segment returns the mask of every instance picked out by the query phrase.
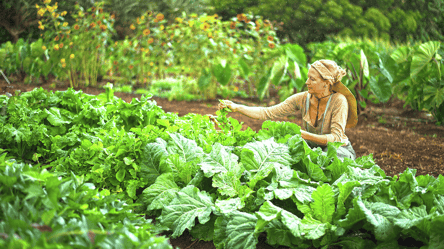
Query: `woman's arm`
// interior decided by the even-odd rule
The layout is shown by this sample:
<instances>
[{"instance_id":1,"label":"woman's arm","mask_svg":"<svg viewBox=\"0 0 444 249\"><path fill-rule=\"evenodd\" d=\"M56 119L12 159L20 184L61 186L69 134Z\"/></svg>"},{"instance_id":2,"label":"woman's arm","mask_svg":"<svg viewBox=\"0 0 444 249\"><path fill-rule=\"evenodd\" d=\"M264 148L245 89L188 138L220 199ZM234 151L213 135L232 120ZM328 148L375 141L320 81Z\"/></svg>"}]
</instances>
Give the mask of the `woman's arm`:
<instances>
[{"instance_id":1,"label":"woman's arm","mask_svg":"<svg viewBox=\"0 0 444 249\"><path fill-rule=\"evenodd\" d=\"M227 107L231 109L232 111L240 113L254 119L258 119L262 120L273 119L293 114L297 110L295 109L300 109L300 104L302 101L303 96L303 92L291 96L281 103L270 107L252 107L233 103L232 101L226 100L222 101L219 105L219 109Z\"/></svg>"},{"instance_id":2,"label":"woman's arm","mask_svg":"<svg viewBox=\"0 0 444 249\"><path fill-rule=\"evenodd\" d=\"M327 135L320 135L308 132L304 130L301 130L301 137L305 140L307 140L315 143L321 145L327 145Z\"/></svg>"}]
</instances>

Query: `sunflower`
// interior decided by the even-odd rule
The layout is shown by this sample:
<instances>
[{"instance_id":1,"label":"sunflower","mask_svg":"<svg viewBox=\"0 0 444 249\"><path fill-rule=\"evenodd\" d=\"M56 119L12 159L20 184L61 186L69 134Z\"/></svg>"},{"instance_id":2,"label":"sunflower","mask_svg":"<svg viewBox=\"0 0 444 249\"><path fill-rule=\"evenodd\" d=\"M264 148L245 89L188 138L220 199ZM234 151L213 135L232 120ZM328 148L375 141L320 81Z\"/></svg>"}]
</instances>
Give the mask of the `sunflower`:
<instances>
[{"instance_id":1,"label":"sunflower","mask_svg":"<svg viewBox=\"0 0 444 249\"><path fill-rule=\"evenodd\" d=\"M143 32L143 33L145 36L150 34L150 30L149 29L145 29Z\"/></svg>"},{"instance_id":2,"label":"sunflower","mask_svg":"<svg viewBox=\"0 0 444 249\"><path fill-rule=\"evenodd\" d=\"M236 27L236 22L231 22L230 24L230 28L233 29L237 28Z\"/></svg>"},{"instance_id":3,"label":"sunflower","mask_svg":"<svg viewBox=\"0 0 444 249\"><path fill-rule=\"evenodd\" d=\"M55 45L54 46L54 50L57 50L55 51L59 50L59 45L57 44Z\"/></svg>"},{"instance_id":4,"label":"sunflower","mask_svg":"<svg viewBox=\"0 0 444 249\"><path fill-rule=\"evenodd\" d=\"M73 55L72 53L70 56L70 59L74 59L75 57L74 53Z\"/></svg>"},{"instance_id":5,"label":"sunflower","mask_svg":"<svg viewBox=\"0 0 444 249\"><path fill-rule=\"evenodd\" d=\"M162 21L164 19L164 15L162 13L158 13L160 14L157 14L156 18L158 21Z\"/></svg>"},{"instance_id":6,"label":"sunflower","mask_svg":"<svg viewBox=\"0 0 444 249\"><path fill-rule=\"evenodd\" d=\"M74 27L75 30L79 30L80 26L77 24L75 24Z\"/></svg>"},{"instance_id":7,"label":"sunflower","mask_svg":"<svg viewBox=\"0 0 444 249\"><path fill-rule=\"evenodd\" d=\"M268 41L273 42L274 40L274 38L272 36L268 36L267 39Z\"/></svg>"},{"instance_id":8,"label":"sunflower","mask_svg":"<svg viewBox=\"0 0 444 249\"><path fill-rule=\"evenodd\" d=\"M207 23L205 22L201 24L200 27L202 30L207 31L210 27L211 26Z\"/></svg>"},{"instance_id":9,"label":"sunflower","mask_svg":"<svg viewBox=\"0 0 444 249\"><path fill-rule=\"evenodd\" d=\"M60 61L61 63L65 63L66 62L64 58L63 57Z\"/></svg>"},{"instance_id":10,"label":"sunflower","mask_svg":"<svg viewBox=\"0 0 444 249\"><path fill-rule=\"evenodd\" d=\"M243 21L246 22L247 20L247 19L246 15L242 13L243 14L239 14L238 13L237 18L239 22Z\"/></svg>"},{"instance_id":11,"label":"sunflower","mask_svg":"<svg viewBox=\"0 0 444 249\"><path fill-rule=\"evenodd\" d=\"M149 43L147 44L151 44L155 41L154 40L153 38L149 38L147 42Z\"/></svg>"},{"instance_id":12,"label":"sunflower","mask_svg":"<svg viewBox=\"0 0 444 249\"><path fill-rule=\"evenodd\" d=\"M63 48L64 44L62 43L60 43L59 46L61 48Z\"/></svg>"},{"instance_id":13,"label":"sunflower","mask_svg":"<svg viewBox=\"0 0 444 249\"><path fill-rule=\"evenodd\" d=\"M130 28L131 30L135 30L137 28L132 24L131 23Z\"/></svg>"},{"instance_id":14,"label":"sunflower","mask_svg":"<svg viewBox=\"0 0 444 249\"><path fill-rule=\"evenodd\" d=\"M275 44L273 43L269 43L268 45L271 49L275 48Z\"/></svg>"}]
</instances>

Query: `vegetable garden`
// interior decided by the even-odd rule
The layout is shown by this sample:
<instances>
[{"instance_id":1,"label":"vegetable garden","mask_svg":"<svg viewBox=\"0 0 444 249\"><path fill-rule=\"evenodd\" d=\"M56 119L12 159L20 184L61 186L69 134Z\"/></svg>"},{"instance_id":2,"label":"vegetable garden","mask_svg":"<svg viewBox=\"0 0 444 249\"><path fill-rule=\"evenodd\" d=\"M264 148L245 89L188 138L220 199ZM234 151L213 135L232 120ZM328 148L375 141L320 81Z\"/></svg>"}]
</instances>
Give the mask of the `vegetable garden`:
<instances>
[{"instance_id":1,"label":"vegetable garden","mask_svg":"<svg viewBox=\"0 0 444 249\"><path fill-rule=\"evenodd\" d=\"M216 248L256 248L264 236L268 245L293 248L406 248L410 245L423 248L444 248L444 179L442 175L416 175L417 169L406 168L399 174L388 174L375 161L372 154L363 155L354 160L340 160L335 156L339 143L329 143L327 152L310 149L300 135L300 128L295 122L265 121L259 130L246 127L225 110L217 111L218 130L208 116L190 112L184 115L166 111L153 100L153 95L172 101L193 100L209 101L218 98L269 100L273 92L279 102L295 92L303 91L309 62L324 58L335 60L349 72L344 82L357 97L360 115L364 115L369 106L399 99L413 110L429 112L436 127L444 123L444 84L442 73L444 49L440 41L395 46L381 41L339 39L334 41L308 44L306 48L279 40L276 35L279 24L251 14L240 14L227 21L216 16L187 14L169 21L160 13L146 12L129 26L132 36L118 41L112 40L114 15L103 10L101 4L86 10L77 4L75 14L58 11L57 3L45 0L43 6L35 6L41 19L42 38L32 42L21 39L16 43L7 42L0 45L0 68L5 77L33 85L50 82L54 88L64 82L70 86L53 92L36 86L30 91L0 95L0 248L173 248L167 240L188 233L196 240L211 241ZM136 92L143 95L126 102L115 95L116 91ZM74 89L103 86L102 94L93 95Z\"/></svg>"}]
</instances>

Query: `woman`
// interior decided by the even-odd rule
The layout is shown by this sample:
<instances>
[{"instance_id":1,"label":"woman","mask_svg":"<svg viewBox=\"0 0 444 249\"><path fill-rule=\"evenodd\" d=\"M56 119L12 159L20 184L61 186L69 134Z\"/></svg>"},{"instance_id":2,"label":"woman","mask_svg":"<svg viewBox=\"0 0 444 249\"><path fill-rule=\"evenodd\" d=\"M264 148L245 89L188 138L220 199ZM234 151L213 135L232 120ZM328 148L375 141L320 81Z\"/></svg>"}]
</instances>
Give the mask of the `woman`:
<instances>
[{"instance_id":1,"label":"woman","mask_svg":"<svg viewBox=\"0 0 444 249\"><path fill-rule=\"evenodd\" d=\"M306 82L309 91L294 94L281 103L270 107L250 107L234 103L228 100L222 101L219 105L219 109L228 108L235 112L239 112L251 118L265 120L294 114L297 109L301 110L303 123L301 133L302 138L306 140L307 144L311 147L321 147L325 152L327 149L327 142L342 142L343 144L337 151L338 157L342 160L347 157L354 160L356 155L348 138L345 134L345 128L351 128L357 125L357 109L356 100L353 95L349 90L341 81L342 77L346 75L346 71L337 65L334 61L328 60L320 60L313 63L308 71L308 78Z\"/></svg>"}]
</instances>

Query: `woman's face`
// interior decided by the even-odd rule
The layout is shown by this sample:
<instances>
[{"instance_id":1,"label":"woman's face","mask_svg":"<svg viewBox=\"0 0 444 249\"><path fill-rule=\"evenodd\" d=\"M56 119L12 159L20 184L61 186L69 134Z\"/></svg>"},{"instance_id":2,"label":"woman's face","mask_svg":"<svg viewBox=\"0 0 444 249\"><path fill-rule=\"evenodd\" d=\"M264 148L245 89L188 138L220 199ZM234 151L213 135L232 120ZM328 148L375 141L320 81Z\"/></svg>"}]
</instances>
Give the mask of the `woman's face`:
<instances>
[{"instance_id":1,"label":"woman's face","mask_svg":"<svg viewBox=\"0 0 444 249\"><path fill-rule=\"evenodd\" d=\"M311 94L319 94L325 92L326 86L327 81L324 80L316 70L312 67L310 67L308 71L308 78L305 84L306 84L308 88L308 92Z\"/></svg>"}]
</instances>

